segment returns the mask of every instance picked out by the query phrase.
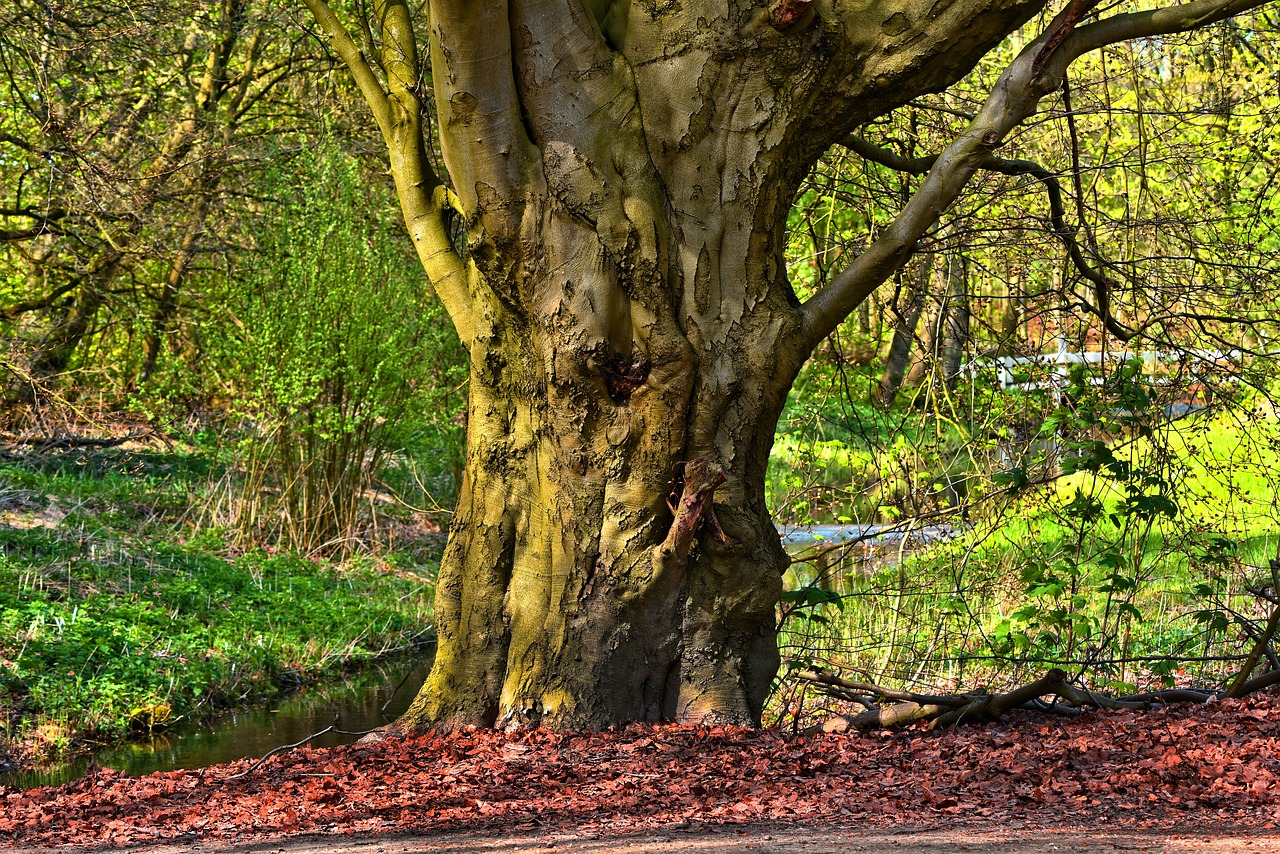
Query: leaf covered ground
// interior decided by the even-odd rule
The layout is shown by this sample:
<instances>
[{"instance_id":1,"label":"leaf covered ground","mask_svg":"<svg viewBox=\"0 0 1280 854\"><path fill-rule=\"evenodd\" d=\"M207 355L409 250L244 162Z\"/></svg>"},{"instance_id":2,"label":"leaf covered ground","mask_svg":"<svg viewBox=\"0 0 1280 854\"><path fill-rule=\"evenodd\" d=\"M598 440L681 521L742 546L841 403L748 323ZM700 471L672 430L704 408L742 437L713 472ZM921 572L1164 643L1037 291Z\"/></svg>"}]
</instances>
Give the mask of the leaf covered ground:
<instances>
[{"instance_id":1,"label":"leaf covered ground","mask_svg":"<svg viewBox=\"0 0 1280 854\"><path fill-rule=\"evenodd\" d=\"M252 761L134 778L104 769L63 787L0 792L0 841L22 846L119 845L190 839L249 840L305 833L339 834L570 828L625 833L659 828L760 823L886 827L1107 827L1112 829L1274 831L1280 822L1280 697L1273 695L1147 712L1097 712L1073 720L1021 714L1001 722L932 733L914 729L893 733L806 736L732 728L648 725L592 734L468 731L321 750L301 749L274 757L244 777Z\"/></svg>"}]
</instances>

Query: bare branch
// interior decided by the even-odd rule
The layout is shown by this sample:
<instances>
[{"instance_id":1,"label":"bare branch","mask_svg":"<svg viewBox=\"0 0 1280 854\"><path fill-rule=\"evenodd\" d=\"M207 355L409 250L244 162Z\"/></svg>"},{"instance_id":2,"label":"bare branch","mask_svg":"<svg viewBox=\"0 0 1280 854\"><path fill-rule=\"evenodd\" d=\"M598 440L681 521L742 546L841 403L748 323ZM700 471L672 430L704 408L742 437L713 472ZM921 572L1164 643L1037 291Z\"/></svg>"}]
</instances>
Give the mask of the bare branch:
<instances>
[{"instance_id":1,"label":"bare branch","mask_svg":"<svg viewBox=\"0 0 1280 854\"><path fill-rule=\"evenodd\" d=\"M1047 30L1012 61L996 83L974 121L937 159L917 191L890 226L854 261L802 306L802 359L908 258L917 240L936 223L1011 130L1031 115L1042 98L1056 89L1071 62L1085 53L1114 42L1194 29L1264 4L1268 0L1200 0L1192 3L1110 18L1078 28L1071 19L1080 13L1070 5L1054 19ZM1065 28L1072 33L1055 49L1046 50Z\"/></svg>"},{"instance_id":2,"label":"bare branch","mask_svg":"<svg viewBox=\"0 0 1280 854\"><path fill-rule=\"evenodd\" d=\"M1079 306L1100 319L1109 332L1119 340L1128 341L1150 327L1150 321L1135 329L1123 326L1110 311L1112 284L1099 269L1091 265L1075 236L1075 230L1066 223L1064 198L1059 178L1040 164L1026 159L1010 159L989 155L981 164L980 169L1010 176L1029 176L1038 180L1045 188L1050 207L1049 216L1054 236L1062 242L1074 267L1081 276L1093 285L1097 305L1081 300ZM915 174L926 174L938 160L938 155L907 158L886 149L876 146L856 135L850 135L841 143L863 158L895 170Z\"/></svg>"},{"instance_id":3,"label":"bare branch","mask_svg":"<svg viewBox=\"0 0 1280 854\"><path fill-rule=\"evenodd\" d=\"M372 112L384 136L388 133L390 110L386 94L363 55L350 36L344 26L324 0L302 0L329 38L331 46L347 66Z\"/></svg>"}]
</instances>

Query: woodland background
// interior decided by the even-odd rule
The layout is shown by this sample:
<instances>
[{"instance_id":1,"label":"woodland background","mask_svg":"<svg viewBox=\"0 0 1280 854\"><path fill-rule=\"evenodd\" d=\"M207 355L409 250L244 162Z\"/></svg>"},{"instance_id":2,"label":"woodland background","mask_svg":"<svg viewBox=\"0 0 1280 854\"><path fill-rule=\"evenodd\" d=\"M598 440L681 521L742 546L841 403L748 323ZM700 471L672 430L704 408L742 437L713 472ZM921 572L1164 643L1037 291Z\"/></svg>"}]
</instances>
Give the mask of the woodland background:
<instances>
[{"instance_id":1,"label":"woodland background","mask_svg":"<svg viewBox=\"0 0 1280 854\"><path fill-rule=\"evenodd\" d=\"M173 723L310 681L421 641L430 624L432 577L462 463L465 357L407 242L376 136L350 80L299 10L265 2L76 4L11 0L0 13L0 718L10 752L31 759ZM1222 683L1241 670L1280 671L1275 645L1280 427L1276 417L1280 233L1280 21L1264 10L1190 35L1109 47L1074 64L1068 87L1000 151L1012 168L982 174L898 274L843 324L800 375L776 439L768 482L771 508L783 532L823 523L846 528L795 547L782 608L785 665L766 718L795 726L835 703L801 675L822 669L858 683L938 692L1019 684L1053 667L1108 693ZM790 277L803 297L885 226L1027 36L1016 34L956 88L912 103L831 152L807 180L790 217ZM1113 295L1119 337L1086 311L1090 269L1099 265L1125 287ZM1022 356L1014 389L1000 383L999 358ZM1092 365L1058 365L1058 351L1102 353Z\"/></svg>"}]
</instances>

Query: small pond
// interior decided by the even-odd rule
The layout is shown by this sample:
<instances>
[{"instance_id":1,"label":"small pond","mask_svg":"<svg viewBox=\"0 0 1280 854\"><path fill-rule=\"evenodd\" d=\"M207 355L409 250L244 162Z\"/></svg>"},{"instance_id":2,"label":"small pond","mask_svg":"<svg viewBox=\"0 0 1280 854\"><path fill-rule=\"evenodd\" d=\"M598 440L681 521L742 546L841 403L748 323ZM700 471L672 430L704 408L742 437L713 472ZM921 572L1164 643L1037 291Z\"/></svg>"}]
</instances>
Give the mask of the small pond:
<instances>
[{"instance_id":1,"label":"small pond","mask_svg":"<svg viewBox=\"0 0 1280 854\"><path fill-rule=\"evenodd\" d=\"M247 757L259 757L278 747L298 742L332 725L352 733L382 727L405 711L426 678L432 651L429 647L415 657L382 662L344 681L309 685L268 705L246 710L228 711L192 728L179 727L95 753L92 758L98 765L140 775L158 771L197 768ZM90 760L86 757L75 761L0 775L0 785L23 788L62 784L82 777ZM330 733L311 742L309 746L324 747L354 742L358 737Z\"/></svg>"}]
</instances>

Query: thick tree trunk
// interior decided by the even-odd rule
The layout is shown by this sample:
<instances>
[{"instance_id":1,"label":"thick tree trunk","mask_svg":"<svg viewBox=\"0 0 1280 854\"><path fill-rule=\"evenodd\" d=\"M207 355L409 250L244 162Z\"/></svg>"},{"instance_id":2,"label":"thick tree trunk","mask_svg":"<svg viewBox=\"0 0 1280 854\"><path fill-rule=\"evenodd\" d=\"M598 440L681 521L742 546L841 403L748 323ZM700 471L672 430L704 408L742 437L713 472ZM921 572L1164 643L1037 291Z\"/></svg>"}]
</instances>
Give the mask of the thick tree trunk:
<instances>
[{"instance_id":1,"label":"thick tree trunk","mask_svg":"<svg viewBox=\"0 0 1280 854\"><path fill-rule=\"evenodd\" d=\"M794 376L818 340L788 282L783 251L787 213L800 181L831 140L812 129L846 130L901 100L904 80L923 89L954 77L972 62L964 57L1035 6L1035 2L1004 5L1000 24L965 37L907 41L888 12L884 27L865 33L854 20L818 24L802 5L741 6L715 12L606 4L598 8L533 0L433 0L431 62L452 209L465 214L470 252L457 265L441 249L438 181L429 173L414 118L420 107L408 12L387 2L380 59L386 90L320 0L306 0L353 69L387 137L402 204L422 259L471 352L467 469L436 592L439 645L433 672L400 727L541 723L566 729L670 718L756 724L778 663L775 620L786 558L764 502L764 475L776 423Z\"/></svg>"},{"instance_id":2,"label":"thick tree trunk","mask_svg":"<svg viewBox=\"0 0 1280 854\"><path fill-rule=\"evenodd\" d=\"M660 262L666 239L643 241L642 233L670 233L679 217L637 223L634 233L613 243L633 277L620 283L607 263L608 241L552 208L542 229L538 257L524 260L535 315L496 303L473 341L466 472L438 583L436 612L439 646L431 678L400 726L535 723L569 728L678 717L756 724L776 666L775 613L786 558L763 501L763 479L773 431L790 379L778 362L783 336L796 323L792 307L773 310L767 303L731 324L708 324L695 348L662 294L682 271ZM760 278L748 268L766 269L758 258L728 256L717 270L705 245L694 254L693 275L744 284Z\"/></svg>"},{"instance_id":3,"label":"thick tree trunk","mask_svg":"<svg viewBox=\"0 0 1280 854\"><path fill-rule=\"evenodd\" d=\"M391 170L418 254L471 355L468 447L463 489L438 581L438 657L427 683L401 727L534 722L572 728L669 717L755 724L778 660L773 637L784 555L762 499L765 466L786 391L809 353L897 269L1008 133L1059 85L1071 58L1110 41L1197 26L1256 0L1202 0L1172 15L1120 16L1076 28L1091 4L1071 3L1011 65L967 130L940 155L898 218L803 304L788 283L783 250L788 210L802 177L830 144L915 95L945 87L1044 4L1038 0L893 0L876 7L805 0L659 3L564 0L431 0L430 73L448 185L432 169L423 144L424 98L413 11L400 0L374 0L373 16L352 32L323 0L303 0L350 68L388 144ZM468 252L458 253L448 226L454 214L466 224Z\"/></svg>"}]
</instances>

